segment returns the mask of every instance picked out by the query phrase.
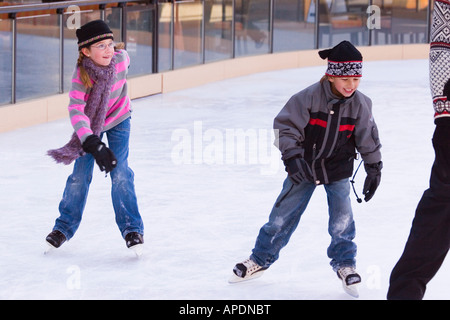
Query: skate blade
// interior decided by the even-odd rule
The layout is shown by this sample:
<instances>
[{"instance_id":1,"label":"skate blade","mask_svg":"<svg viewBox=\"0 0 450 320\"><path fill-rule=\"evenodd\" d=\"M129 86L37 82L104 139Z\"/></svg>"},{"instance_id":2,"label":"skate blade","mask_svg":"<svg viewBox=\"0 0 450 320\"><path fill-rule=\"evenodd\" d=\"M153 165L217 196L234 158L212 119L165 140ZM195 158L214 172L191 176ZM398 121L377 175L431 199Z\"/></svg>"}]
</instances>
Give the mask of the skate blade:
<instances>
[{"instance_id":1,"label":"skate blade","mask_svg":"<svg viewBox=\"0 0 450 320\"><path fill-rule=\"evenodd\" d=\"M136 245L135 245L129 248L131 250L135 253L137 257L141 257L143 254L143 244L138 244Z\"/></svg>"},{"instance_id":2,"label":"skate blade","mask_svg":"<svg viewBox=\"0 0 450 320\"><path fill-rule=\"evenodd\" d=\"M46 245L46 249L44 251L44 255L46 255L50 253L54 250L57 249L49 243L50 242L45 241Z\"/></svg>"},{"instance_id":3,"label":"skate blade","mask_svg":"<svg viewBox=\"0 0 450 320\"><path fill-rule=\"evenodd\" d=\"M342 282L342 285L345 292L351 296L355 298L359 298L358 285L359 283L348 286L344 283L346 282Z\"/></svg>"},{"instance_id":4,"label":"skate blade","mask_svg":"<svg viewBox=\"0 0 450 320\"><path fill-rule=\"evenodd\" d=\"M231 277L230 277L228 281L230 284L241 283L239 282L244 282L258 278L262 276L264 272L264 270L260 271L259 271L250 276L244 277L246 278L239 277L233 273Z\"/></svg>"}]
</instances>

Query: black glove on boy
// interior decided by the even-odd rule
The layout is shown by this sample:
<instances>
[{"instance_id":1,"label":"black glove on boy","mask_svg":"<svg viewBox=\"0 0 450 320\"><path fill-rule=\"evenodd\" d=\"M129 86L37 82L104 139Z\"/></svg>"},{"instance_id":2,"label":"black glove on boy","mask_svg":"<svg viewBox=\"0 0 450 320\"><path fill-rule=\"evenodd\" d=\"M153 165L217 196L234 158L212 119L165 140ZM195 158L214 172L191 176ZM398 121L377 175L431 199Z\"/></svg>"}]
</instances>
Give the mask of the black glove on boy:
<instances>
[{"instance_id":1,"label":"black glove on boy","mask_svg":"<svg viewBox=\"0 0 450 320\"><path fill-rule=\"evenodd\" d=\"M311 171L311 170L305 160L299 156L295 156L297 157L290 158L284 161L285 166L285 170L287 171L289 177L294 184L298 184L304 181L313 181L313 177Z\"/></svg>"},{"instance_id":2,"label":"black glove on boy","mask_svg":"<svg viewBox=\"0 0 450 320\"><path fill-rule=\"evenodd\" d=\"M380 183L381 177L381 170L383 166L382 161L379 161L381 162L370 164L364 164L365 169L367 174L367 176L364 183L363 189L363 193L365 196L364 200L367 202L368 201L372 198L374 194Z\"/></svg>"}]
</instances>

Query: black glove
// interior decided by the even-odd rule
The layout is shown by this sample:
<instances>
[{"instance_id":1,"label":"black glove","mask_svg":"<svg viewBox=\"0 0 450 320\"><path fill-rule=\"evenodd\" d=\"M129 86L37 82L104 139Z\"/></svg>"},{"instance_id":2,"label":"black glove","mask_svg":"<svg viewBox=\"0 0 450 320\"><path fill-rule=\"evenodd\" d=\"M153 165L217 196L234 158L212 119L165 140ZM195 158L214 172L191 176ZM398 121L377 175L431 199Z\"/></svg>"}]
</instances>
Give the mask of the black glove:
<instances>
[{"instance_id":1,"label":"black glove","mask_svg":"<svg viewBox=\"0 0 450 320\"><path fill-rule=\"evenodd\" d=\"M313 178L311 170L305 160L299 156L294 157L284 161L285 167L286 172L288 173L288 177L291 179L294 184L298 184L304 181L313 181Z\"/></svg>"},{"instance_id":2,"label":"black glove","mask_svg":"<svg viewBox=\"0 0 450 320\"><path fill-rule=\"evenodd\" d=\"M97 135L90 135L84 142L82 145L83 150L88 153L92 154L96 161L101 171L105 171L107 174L115 168L117 164L117 160L114 154L100 139Z\"/></svg>"},{"instance_id":3,"label":"black glove","mask_svg":"<svg viewBox=\"0 0 450 320\"><path fill-rule=\"evenodd\" d=\"M363 189L363 193L365 196L364 200L367 202L368 201L372 198L376 190L380 183L381 177L381 170L383 166L382 161L380 161L380 162L372 164L364 164L365 169L367 174L367 176L365 180Z\"/></svg>"}]
</instances>

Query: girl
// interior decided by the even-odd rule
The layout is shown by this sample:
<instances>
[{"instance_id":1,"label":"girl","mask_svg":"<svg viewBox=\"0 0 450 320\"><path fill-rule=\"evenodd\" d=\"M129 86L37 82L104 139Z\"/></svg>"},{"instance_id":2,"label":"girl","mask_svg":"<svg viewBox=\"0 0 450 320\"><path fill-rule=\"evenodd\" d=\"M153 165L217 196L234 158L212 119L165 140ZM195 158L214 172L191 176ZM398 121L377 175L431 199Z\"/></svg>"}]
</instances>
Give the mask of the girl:
<instances>
[{"instance_id":1,"label":"girl","mask_svg":"<svg viewBox=\"0 0 450 320\"><path fill-rule=\"evenodd\" d=\"M277 145L281 152L288 176L266 224L262 227L250 258L236 265L233 270L234 274L230 282L238 282L259 276L277 260L281 249L287 244L299 221L317 185L323 185L327 194L329 209L329 231L332 240L327 250L331 266L343 283L345 290L356 297L357 292L354 286L362 280L355 270L356 245L353 241L355 234L355 228L349 195L350 191L349 177L352 175L356 149L361 153L367 174L363 191L366 202L371 199L380 181L382 163L377 128L371 113L371 100L357 90L362 72L362 55L350 42L344 41L333 48L318 52L322 59L328 58L328 68L322 80L299 92L290 99L274 120L274 129L280 134Z\"/></svg>"},{"instance_id":2,"label":"girl","mask_svg":"<svg viewBox=\"0 0 450 320\"><path fill-rule=\"evenodd\" d=\"M93 172L94 159L101 171L111 174L112 186L112 199L117 224L128 248L135 250L137 254L141 253L143 241L143 222L138 209L134 186L134 173L128 166L128 161L131 107L128 95L126 78L129 65L129 57L122 44L114 44L112 31L101 19L87 23L75 31L78 39L79 57L72 81L72 87L70 93L69 114L71 123L75 131L67 144L59 149L47 151L58 163L69 164L75 160L73 172L68 178L62 199L59 206L60 215L56 220L53 230L45 239L52 248L58 248L66 241L72 238L80 224ZM104 132L107 136L109 148L101 140Z\"/></svg>"}]
</instances>

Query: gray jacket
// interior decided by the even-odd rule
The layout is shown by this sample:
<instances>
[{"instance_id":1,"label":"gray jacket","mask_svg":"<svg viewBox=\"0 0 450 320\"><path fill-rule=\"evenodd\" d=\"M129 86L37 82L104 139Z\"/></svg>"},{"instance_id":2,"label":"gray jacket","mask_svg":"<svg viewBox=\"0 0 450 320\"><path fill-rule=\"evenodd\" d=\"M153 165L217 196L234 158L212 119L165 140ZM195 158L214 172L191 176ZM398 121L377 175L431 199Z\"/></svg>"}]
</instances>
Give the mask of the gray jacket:
<instances>
[{"instance_id":1,"label":"gray jacket","mask_svg":"<svg viewBox=\"0 0 450 320\"><path fill-rule=\"evenodd\" d=\"M381 159L380 144L377 127L372 114L372 101L358 90L350 97L346 99L340 99L332 93L329 81L325 80L314 84L292 96L274 120L274 126L276 139L275 144L280 150L282 154L282 161L298 156L302 156L311 167L315 184L326 184L350 177L353 172L353 165L357 150L361 155L366 164L378 163Z\"/></svg>"}]
</instances>

